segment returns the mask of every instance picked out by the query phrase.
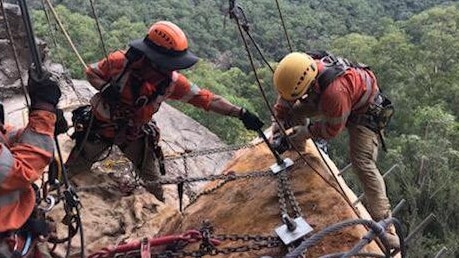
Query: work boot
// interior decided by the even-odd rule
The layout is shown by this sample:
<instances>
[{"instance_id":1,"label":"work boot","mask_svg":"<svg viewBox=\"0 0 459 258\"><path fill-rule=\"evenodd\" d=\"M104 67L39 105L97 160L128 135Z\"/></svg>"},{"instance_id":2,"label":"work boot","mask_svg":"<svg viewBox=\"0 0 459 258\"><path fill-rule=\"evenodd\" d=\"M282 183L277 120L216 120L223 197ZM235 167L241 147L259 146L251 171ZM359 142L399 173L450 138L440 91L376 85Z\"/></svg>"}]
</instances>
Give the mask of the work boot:
<instances>
[{"instance_id":1,"label":"work boot","mask_svg":"<svg viewBox=\"0 0 459 258\"><path fill-rule=\"evenodd\" d=\"M148 182L147 184L146 182L145 188L148 192L152 194L160 201L164 203L165 201L165 199L163 193L162 185L156 182Z\"/></svg>"},{"instance_id":2,"label":"work boot","mask_svg":"<svg viewBox=\"0 0 459 258\"><path fill-rule=\"evenodd\" d=\"M396 249L400 248L400 239L396 232L395 226L392 223L386 230L386 238L390 249Z\"/></svg>"}]
</instances>

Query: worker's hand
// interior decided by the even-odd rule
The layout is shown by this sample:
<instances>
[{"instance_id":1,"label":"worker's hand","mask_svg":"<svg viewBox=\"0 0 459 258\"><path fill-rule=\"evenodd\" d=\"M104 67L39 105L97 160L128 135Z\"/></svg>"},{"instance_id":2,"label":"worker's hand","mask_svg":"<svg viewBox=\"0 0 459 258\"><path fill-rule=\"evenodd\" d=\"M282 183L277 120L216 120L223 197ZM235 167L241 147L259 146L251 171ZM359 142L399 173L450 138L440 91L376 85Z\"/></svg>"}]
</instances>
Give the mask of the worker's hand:
<instances>
[{"instance_id":1,"label":"worker's hand","mask_svg":"<svg viewBox=\"0 0 459 258\"><path fill-rule=\"evenodd\" d=\"M243 108L242 108L239 115L239 118L243 123L247 130L258 131L263 127L264 123L254 114Z\"/></svg>"},{"instance_id":2,"label":"worker's hand","mask_svg":"<svg viewBox=\"0 0 459 258\"><path fill-rule=\"evenodd\" d=\"M57 109L56 112L56 116L55 131L55 135L59 135L67 132L68 128L68 124L64 116L63 111L62 109Z\"/></svg>"},{"instance_id":3,"label":"worker's hand","mask_svg":"<svg viewBox=\"0 0 459 258\"><path fill-rule=\"evenodd\" d=\"M305 142L308 139L312 137L311 133L309 129L309 123L306 123L306 125L302 125L293 127L292 129L288 130L287 135L288 135L288 139L293 148L300 151L304 150Z\"/></svg>"},{"instance_id":4,"label":"worker's hand","mask_svg":"<svg viewBox=\"0 0 459 258\"><path fill-rule=\"evenodd\" d=\"M271 143L277 138L281 136L281 131L279 127L279 125L276 121L272 122L271 129L271 135L269 139L270 143Z\"/></svg>"},{"instance_id":5,"label":"worker's hand","mask_svg":"<svg viewBox=\"0 0 459 258\"><path fill-rule=\"evenodd\" d=\"M34 68L29 68L29 74L28 85L27 89L30 97L32 110L37 109L42 110L46 110L51 112L55 112L56 106L61 96L61 91L58 84L57 78L53 77L51 73L43 70L43 74L40 78Z\"/></svg>"}]
</instances>

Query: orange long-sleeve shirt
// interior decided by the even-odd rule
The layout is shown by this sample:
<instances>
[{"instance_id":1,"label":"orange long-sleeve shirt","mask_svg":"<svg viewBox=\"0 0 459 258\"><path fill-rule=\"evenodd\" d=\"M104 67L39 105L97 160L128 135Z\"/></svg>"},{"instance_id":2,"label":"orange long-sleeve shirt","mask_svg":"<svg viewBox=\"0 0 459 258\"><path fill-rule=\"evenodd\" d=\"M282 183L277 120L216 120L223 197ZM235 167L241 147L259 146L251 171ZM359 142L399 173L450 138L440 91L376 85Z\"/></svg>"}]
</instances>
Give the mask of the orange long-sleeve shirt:
<instances>
[{"instance_id":1,"label":"orange long-sleeve shirt","mask_svg":"<svg viewBox=\"0 0 459 258\"><path fill-rule=\"evenodd\" d=\"M191 82L183 75L176 71L164 73L145 65L144 61L137 61L129 65L129 68L124 71L128 61L123 50L109 54L108 59L104 59L96 63L90 65L85 71L88 80L94 88L101 90L110 82L118 81L120 88L120 103L118 112L126 116L138 127L143 125L149 122L153 114L157 112L162 102L168 99L178 100L206 110L210 110L222 114L234 116L238 115L240 108L231 104L219 96L214 94L208 90L202 89L195 84ZM91 99L94 114L99 121L108 123L112 123L113 114L107 99L102 98L100 92ZM146 105L138 106L139 100L151 100L160 85L165 80L171 80L166 88L164 93L159 95L151 101L147 101ZM137 89L137 93L133 94L133 87L141 86ZM141 85L134 86L134 80L139 81Z\"/></svg>"},{"instance_id":2,"label":"orange long-sleeve shirt","mask_svg":"<svg viewBox=\"0 0 459 258\"><path fill-rule=\"evenodd\" d=\"M49 163L52 157L54 147L53 136L56 117L52 112L36 110L31 112L29 118L29 122L26 128L20 130L16 130L9 126L5 126L6 134L1 133L0 144L0 232L18 229L24 224L32 212L35 204L35 193L31 185L35 181L41 176L45 168Z\"/></svg>"},{"instance_id":3,"label":"orange long-sleeve shirt","mask_svg":"<svg viewBox=\"0 0 459 258\"><path fill-rule=\"evenodd\" d=\"M332 81L325 90L324 92L320 92L320 87L317 82L313 86L315 91L319 94L319 99L315 106L310 107L316 110L310 112L312 113L318 112L320 116L320 120L309 127L313 138L329 139L338 135L345 127L348 119L351 114L355 114L364 113L378 91L378 86L374 75L369 69L355 68L348 68L343 75L341 75ZM275 106L276 115L281 119L286 119L293 104L279 98ZM323 71L324 65L318 60L319 75Z\"/></svg>"}]
</instances>

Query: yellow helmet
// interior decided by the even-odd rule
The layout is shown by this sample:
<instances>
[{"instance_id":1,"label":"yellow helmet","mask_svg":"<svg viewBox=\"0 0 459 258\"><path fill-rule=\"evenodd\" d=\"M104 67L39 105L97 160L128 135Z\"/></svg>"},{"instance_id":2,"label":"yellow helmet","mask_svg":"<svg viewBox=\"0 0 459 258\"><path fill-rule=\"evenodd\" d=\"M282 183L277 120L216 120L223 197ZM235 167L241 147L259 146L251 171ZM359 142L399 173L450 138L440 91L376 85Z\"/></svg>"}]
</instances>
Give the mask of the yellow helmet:
<instances>
[{"instance_id":1,"label":"yellow helmet","mask_svg":"<svg viewBox=\"0 0 459 258\"><path fill-rule=\"evenodd\" d=\"M310 56L304 53L294 52L285 56L278 65L274 73L273 80L275 88L283 99L291 101L299 98L304 95L311 85L317 75L318 71L317 65L314 59Z\"/></svg>"}]
</instances>

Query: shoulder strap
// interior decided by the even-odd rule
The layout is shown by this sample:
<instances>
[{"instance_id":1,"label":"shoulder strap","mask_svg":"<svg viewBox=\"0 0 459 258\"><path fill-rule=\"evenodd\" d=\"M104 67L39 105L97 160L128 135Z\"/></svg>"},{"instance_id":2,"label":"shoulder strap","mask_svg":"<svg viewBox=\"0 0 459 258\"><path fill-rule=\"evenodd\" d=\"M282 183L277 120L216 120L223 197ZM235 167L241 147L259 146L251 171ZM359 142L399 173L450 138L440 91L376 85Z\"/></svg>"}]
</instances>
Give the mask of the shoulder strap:
<instances>
[{"instance_id":1,"label":"shoulder strap","mask_svg":"<svg viewBox=\"0 0 459 258\"><path fill-rule=\"evenodd\" d=\"M319 59L325 64L325 68L319 75L317 79L321 92L324 92L331 83L338 77L345 73L346 69L352 68L371 69L367 65L360 63L355 63L348 60L348 59L333 55L333 54L327 51L321 50L314 50L306 52L306 53L315 59Z\"/></svg>"},{"instance_id":2,"label":"shoulder strap","mask_svg":"<svg viewBox=\"0 0 459 258\"><path fill-rule=\"evenodd\" d=\"M324 50L310 50L305 52L314 59L321 59L328 56L332 56L333 55L329 52Z\"/></svg>"},{"instance_id":3,"label":"shoulder strap","mask_svg":"<svg viewBox=\"0 0 459 258\"><path fill-rule=\"evenodd\" d=\"M138 79L138 78L131 76L130 80L131 86L131 90L133 98L135 101L135 105L141 106L144 105L154 102L160 95L164 95L166 91L167 88L172 81L172 77L166 74L162 73L160 74L164 75L164 79L161 80L156 83L157 88L156 89L153 93L152 95L147 98L143 97L141 101L140 90L144 81Z\"/></svg>"},{"instance_id":4,"label":"shoulder strap","mask_svg":"<svg viewBox=\"0 0 459 258\"><path fill-rule=\"evenodd\" d=\"M346 70L343 66L339 65L333 65L329 67L326 67L324 71L318 76L317 80L320 88L320 92L324 92L331 83L338 77L343 74Z\"/></svg>"},{"instance_id":5,"label":"shoulder strap","mask_svg":"<svg viewBox=\"0 0 459 258\"><path fill-rule=\"evenodd\" d=\"M165 75L165 78L158 83L158 87L157 89L150 98L148 102L149 103L151 103L155 101L158 96L166 94L165 93L166 89L172 81L172 79L169 75Z\"/></svg>"},{"instance_id":6,"label":"shoulder strap","mask_svg":"<svg viewBox=\"0 0 459 258\"><path fill-rule=\"evenodd\" d=\"M127 59L127 63L123 71L118 78L117 83L125 73L131 64L143 57L145 55L140 51L132 47L128 49L125 55ZM156 91L149 98L147 103L150 103L156 100L157 97L165 94L166 89L172 80L168 74L161 73L165 78L158 83L158 87ZM143 81L131 76L130 80L131 82L131 88L132 94L134 99L138 99L140 96L140 89L143 83Z\"/></svg>"}]
</instances>

